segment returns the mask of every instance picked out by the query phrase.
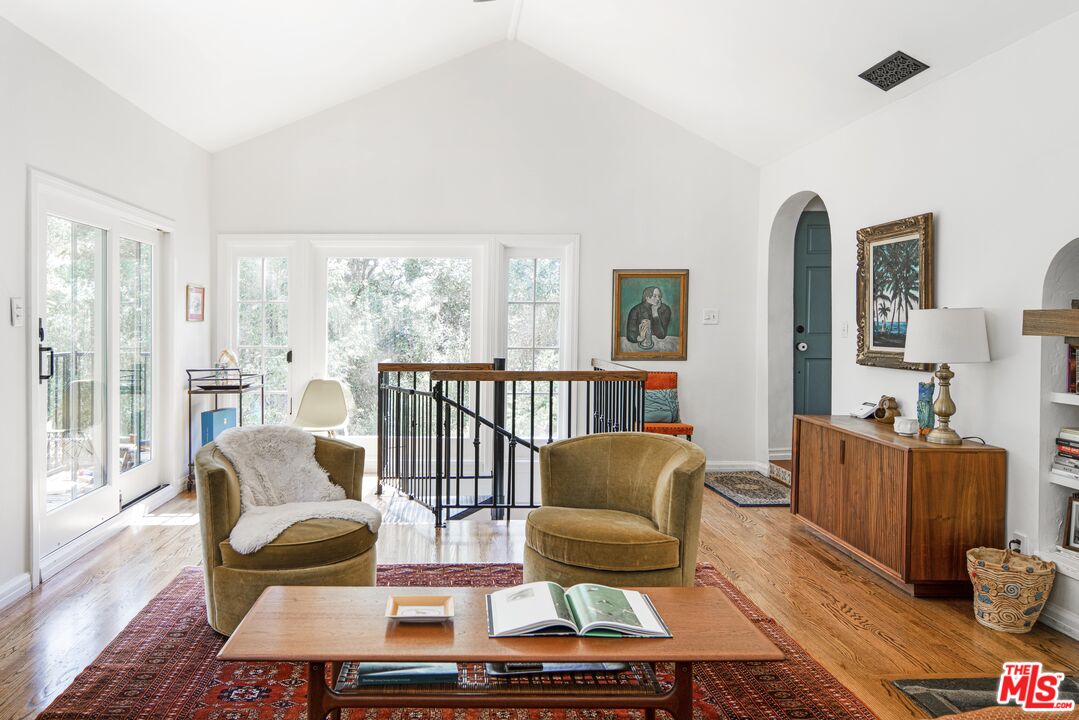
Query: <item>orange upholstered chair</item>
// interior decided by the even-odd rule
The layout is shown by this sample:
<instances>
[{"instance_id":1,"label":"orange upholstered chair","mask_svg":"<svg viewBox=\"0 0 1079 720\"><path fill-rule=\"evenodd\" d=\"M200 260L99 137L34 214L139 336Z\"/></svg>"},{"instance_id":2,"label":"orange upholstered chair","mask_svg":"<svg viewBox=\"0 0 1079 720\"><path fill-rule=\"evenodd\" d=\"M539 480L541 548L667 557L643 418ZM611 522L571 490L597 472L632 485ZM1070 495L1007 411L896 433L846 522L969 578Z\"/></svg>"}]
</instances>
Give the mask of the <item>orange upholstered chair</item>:
<instances>
[{"instance_id":1,"label":"orange upholstered chair","mask_svg":"<svg viewBox=\"0 0 1079 720\"><path fill-rule=\"evenodd\" d=\"M654 433L677 436L685 436L687 440L691 441L694 428L692 424L681 422L646 422L644 424L644 431ZM677 390L678 372L649 372L645 384L645 390Z\"/></svg>"}]
</instances>

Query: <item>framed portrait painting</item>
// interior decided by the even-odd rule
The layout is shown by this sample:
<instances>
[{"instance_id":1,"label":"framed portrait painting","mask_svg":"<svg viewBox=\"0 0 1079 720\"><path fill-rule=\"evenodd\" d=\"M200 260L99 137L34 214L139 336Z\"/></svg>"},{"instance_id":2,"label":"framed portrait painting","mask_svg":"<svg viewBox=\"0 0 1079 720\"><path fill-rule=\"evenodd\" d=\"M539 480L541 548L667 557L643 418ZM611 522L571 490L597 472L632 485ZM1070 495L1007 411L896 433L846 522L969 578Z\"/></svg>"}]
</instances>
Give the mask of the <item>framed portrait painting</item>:
<instances>
[{"instance_id":1,"label":"framed portrait painting","mask_svg":"<svg viewBox=\"0 0 1079 720\"><path fill-rule=\"evenodd\" d=\"M857 232L857 323L858 327L857 362L862 365L928 371L933 370L929 364L907 363L903 359L909 310L934 308L933 243L933 214L928 213L862 229Z\"/></svg>"},{"instance_id":2,"label":"framed portrait painting","mask_svg":"<svg viewBox=\"0 0 1079 720\"><path fill-rule=\"evenodd\" d=\"M186 320L189 322L200 322L205 320L205 288L197 285L188 284L186 288Z\"/></svg>"},{"instance_id":3,"label":"framed portrait painting","mask_svg":"<svg viewBox=\"0 0 1079 720\"><path fill-rule=\"evenodd\" d=\"M688 270L617 270L613 271L612 341L611 360L685 360L687 356L688 305Z\"/></svg>"}]
</instances>

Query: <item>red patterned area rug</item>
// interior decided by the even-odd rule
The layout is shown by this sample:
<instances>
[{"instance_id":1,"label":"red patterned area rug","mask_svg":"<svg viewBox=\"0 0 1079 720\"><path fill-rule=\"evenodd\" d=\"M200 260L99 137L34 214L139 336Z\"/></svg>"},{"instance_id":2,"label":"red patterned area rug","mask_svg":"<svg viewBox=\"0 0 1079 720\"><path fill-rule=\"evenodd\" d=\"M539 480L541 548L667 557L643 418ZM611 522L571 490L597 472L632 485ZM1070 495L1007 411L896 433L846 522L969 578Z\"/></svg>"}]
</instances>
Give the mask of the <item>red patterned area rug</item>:
<instances>
[{"instance_id":1,"label":"red patterned area rug","mask_svg":"<svg viewBox=\"0 0 1079 720\"><path fill-rule=\"evenodd\" d=\"M40 716L39 720L70 720L146 718L161 720L298 720L305 717L306 680L303 666L291 663L224 663L214 659L224 640L206 624L201 569L185 568L106 648ZM877 716L804 651L775 621L768 617L714 568L703 564L697 570L697 584L718 587L783 650L787 659L779 662L701 663L695 667L695 720L877 720ZM386 565L378 568L378 584L398 586L509 586L522 582L519 564L465 564L461 565ZM637 720L644 715L635 711L479 710L369 710L344 714L352 720L575 720Z\"/></svg>"}]
</instances>

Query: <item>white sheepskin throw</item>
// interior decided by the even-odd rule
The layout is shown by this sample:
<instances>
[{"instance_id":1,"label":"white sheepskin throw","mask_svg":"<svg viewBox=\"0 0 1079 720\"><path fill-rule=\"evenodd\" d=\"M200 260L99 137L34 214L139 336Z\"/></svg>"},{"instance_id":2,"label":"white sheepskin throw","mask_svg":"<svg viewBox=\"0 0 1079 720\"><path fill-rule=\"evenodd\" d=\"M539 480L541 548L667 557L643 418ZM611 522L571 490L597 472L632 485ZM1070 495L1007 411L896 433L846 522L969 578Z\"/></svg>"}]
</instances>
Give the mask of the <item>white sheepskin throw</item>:
<instances>
[{"instance_id":1,"label":"white sheepskin throw","mask_svg":"<svg viewBox=\"0 0 1079 720\"><path fill-rule=\"evenodd\" d=\"M271 542L292 524L308 519L323 518L344 519L366 524L376 534L382 520L379 511L369 504L345 498L345 490L330 481L327 474L314 458L315 438L310 433L288 426L252 426L227 430L217 438L216 444L236 470L240 485L241 515L229 538L231 546L241 554L252 554Z\"/></svg>"}]
</instances>

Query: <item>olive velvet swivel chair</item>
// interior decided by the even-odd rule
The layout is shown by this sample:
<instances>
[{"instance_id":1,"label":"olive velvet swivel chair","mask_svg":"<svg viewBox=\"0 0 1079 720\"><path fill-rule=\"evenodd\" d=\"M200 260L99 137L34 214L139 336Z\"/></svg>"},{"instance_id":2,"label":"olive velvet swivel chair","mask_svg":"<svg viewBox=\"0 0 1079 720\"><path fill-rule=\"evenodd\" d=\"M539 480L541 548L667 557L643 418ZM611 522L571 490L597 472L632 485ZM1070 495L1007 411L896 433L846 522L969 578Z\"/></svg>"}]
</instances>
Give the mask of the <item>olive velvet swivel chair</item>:
<instances>
[{"instance_id":1,"label":"olive velvet swivel chair","mask_svg":"<svg viewBox=\"0 0 1079 720\"><path fill-rule=\"evenodd\" d=\"M524 556L524 581L551 581L567 586L585 581L615 586L688 586L694 584L704 482L705 456L699 447L680 438L649 433L603 433L572 438L543 447L540 452L542 506L527 517Z\"/></svg>"},{"instance_id":2,"label":"olive velvet swivel chair","mask_svg":"<svg viewBox=\"0 0 1079 720\"><path fill-rule=\"evenodd\" d=\"M371 586L375 584L377 535L364 524L342 519L310 519L293 524L274 540L254 553L240 555L229 543L229 537L240 516L240 487L235 469L213 442L198 451L195 463L208 621L215 631L230 635L265 588L276 585L345 586ZM347 498L360 500L364 463L364 449L336 439L315 437L315 459L327 472L331 481L345 489Z\"/></svg>"}]
</instances>

